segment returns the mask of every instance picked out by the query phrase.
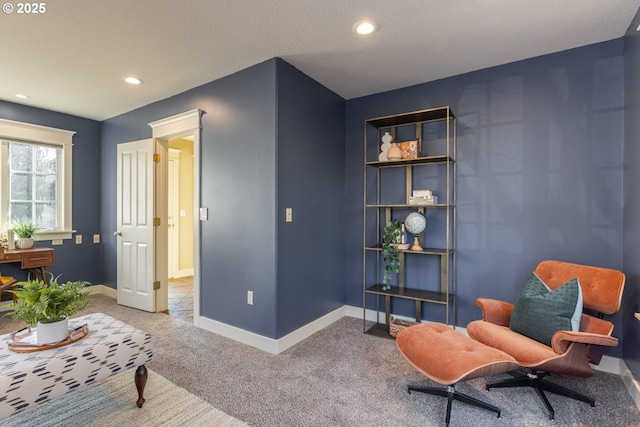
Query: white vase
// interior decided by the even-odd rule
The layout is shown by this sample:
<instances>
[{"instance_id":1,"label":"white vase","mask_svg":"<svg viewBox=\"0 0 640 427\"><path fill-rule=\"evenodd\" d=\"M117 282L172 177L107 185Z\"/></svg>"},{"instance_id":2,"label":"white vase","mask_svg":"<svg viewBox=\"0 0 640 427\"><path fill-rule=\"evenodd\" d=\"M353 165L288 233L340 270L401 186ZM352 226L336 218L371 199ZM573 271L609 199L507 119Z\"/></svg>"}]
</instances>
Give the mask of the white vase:
<instances>
[{"instance_id":1,"label":"white vase","mask_svg":"<svg viewBox=\"0 0 640 427\"><path fill-rule=\"evenodd\" d=\"M37 333L37 345L53 344L64 340L68 335L68 318L66 318L61 321L52 323L42 323L38 322L36 331Z\"/></svg>"},{"instance_id":2,"label":"white vase","mask_svg":"<svg viewBox=\"0 0 640 427\"><path fill-rule=\"evenodd\" d=\"M34 245L34 239L32 238L20 238L16 240L16 246L20 249L28 249L33 247Z\"/></svg>"}]
</instances>

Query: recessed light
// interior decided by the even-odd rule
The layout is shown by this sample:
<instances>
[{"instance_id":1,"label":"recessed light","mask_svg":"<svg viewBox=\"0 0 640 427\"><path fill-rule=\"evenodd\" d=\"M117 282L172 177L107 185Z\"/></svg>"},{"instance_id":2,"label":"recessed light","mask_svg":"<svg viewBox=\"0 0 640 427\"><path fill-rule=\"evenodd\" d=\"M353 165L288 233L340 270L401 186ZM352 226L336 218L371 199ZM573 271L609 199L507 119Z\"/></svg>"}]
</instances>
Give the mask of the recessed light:
<instances>
[{"instance_id":1,"label":"recessed light","mask_svg":"<svg viewBox=\"0 0 640 427\"><path fill-rule=\"evenodd\" d=\"M22 99L28 99L29 97L27 95L21 94L15 94L16 97Z\"/></svg>"},{"instance_id":2,"label":"recessed light","mask_svg":"<svg viewBox=\"0 0 640 427\"><path fill-rule=\"evenodd\" d=\"M140 79L132 76L129 76L124 78L124 80L128 83L134 85L138 85L143 83L144 82Z\"/></svg>"},{"instance_id":3,"label":"recessed light","mask_svg":"<svg viewBox=\"0 0 640 427\"><path fill-rule=\"evenodd\" d=\"M363 35L371 34L377 30L377 23L373 21L369 20L358 21L353 27L353 30L357 33Z\"/></svg>"}]
</instances>

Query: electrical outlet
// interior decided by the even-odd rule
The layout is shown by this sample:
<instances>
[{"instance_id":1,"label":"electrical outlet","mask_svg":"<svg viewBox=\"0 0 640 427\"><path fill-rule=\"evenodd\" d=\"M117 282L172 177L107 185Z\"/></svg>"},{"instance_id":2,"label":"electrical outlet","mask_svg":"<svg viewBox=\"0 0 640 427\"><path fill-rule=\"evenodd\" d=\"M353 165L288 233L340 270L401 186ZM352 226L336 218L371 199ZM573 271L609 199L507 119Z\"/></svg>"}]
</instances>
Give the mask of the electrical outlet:
<instances>
[{"instance_id":1,"label":"electrical outlet","mask_svg":"<svg viewBox=\"0 0 640 427\"><path fill-rule=\"evenodd\" d=\"M292 208L286 208L285 213L286 211L286 222L292 222Z\"/></svg>"},{"instance_id":2,"label":"electrical outlet","mask_svg":"<svg viewBox=\"0 0 640 427\"><path fill-rule=\"evenodd\" d=\"M76 235L75 239L75 243L78 244L82 244L82 235Z\"/></svg>"},{"instance_id":3,"label":"electrical outlet","mask_svg":"<svg viewBox=\"0 0 640 427\"><path fill-rule=\"evenodd\" d=\"M93 237L93 242L94 244L99 243L100 243L100 234L94 234Z\"/></svg>"},{"instance_id":4,"label":"electrical outlet","mask_svg":"<svg viewBox=\"0 0 640 427\"><path fill-rule=\"evenodd\" d=\"M247 304L252 305L253 305L253 291L247 291Z\"/></svg>"},{"instance_id":5,"label":"electrical outlet","mask_svg":"<svg viewBox=\"0 0 640 427\"><path fill-rule=\"evenodd\" d=\"M55 239L57 240L52 240L52 245L61 245L63 244L63 240L61 239Z\"/></svg>"}]
</instances>

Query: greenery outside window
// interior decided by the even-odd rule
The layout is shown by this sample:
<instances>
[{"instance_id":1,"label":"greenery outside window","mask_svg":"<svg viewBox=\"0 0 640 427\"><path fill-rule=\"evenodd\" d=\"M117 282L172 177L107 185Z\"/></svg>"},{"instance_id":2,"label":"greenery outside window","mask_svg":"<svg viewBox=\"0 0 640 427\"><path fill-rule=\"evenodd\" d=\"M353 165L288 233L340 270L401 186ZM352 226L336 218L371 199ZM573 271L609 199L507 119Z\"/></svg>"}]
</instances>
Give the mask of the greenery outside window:
<instances>
[{"instance_id":1,"label":"greenery outside window","mask_svg":"<svg viewBox=\"0 0 640 427\"><path fill-rule=\"evenodd\" d=\"M0 228L5 231L14 220L27 219L35 223L39 229L36 240L62 239L71 238L73 230L71 220L72 198L71 184L72 174L72 137L74 132L0 119Z\"/></svg>"}]
</instances>

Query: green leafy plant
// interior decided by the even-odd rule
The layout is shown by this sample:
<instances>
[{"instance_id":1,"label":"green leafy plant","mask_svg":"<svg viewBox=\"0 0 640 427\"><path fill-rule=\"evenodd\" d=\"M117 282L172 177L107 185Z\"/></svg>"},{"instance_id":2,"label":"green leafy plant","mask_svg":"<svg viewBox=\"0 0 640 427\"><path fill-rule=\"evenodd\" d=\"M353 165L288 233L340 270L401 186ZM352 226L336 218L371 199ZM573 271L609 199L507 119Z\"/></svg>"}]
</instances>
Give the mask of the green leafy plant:
<instances>
[{"instance_id":1,"label":"green leafy plant","mask_svg":"<svg viewBox=\"0 0 640 427\"><path fill-rule=\"evenodd\" d=\"M52 277L47 285L41 279L31 279L17 284L18 289L13 291L17 298L13 304L8 315L16 319L25 321L29 327L36 326L38 322L43 323L53 323L62 320L66 317L71 316L84 310L87 306L89 292L84 289L91 283L84 281L71 281L59 284L56 278Z\"/></svg>"},{"instance_id":2,"label":"green leafy plant","mask_svg":"<svg viewBox=\"0 0 640 427\"><path fill-rule=\"evenodd\" d=\"M387 263L384 270L383 277L383 290L388 290L390 288L391 274L399 272L399 251L397 245L401 241L402 229L402 225L399 220L391 220L385 226L382 247L383 258Z\"/></svg>"},{"instance_id":3,"label":"green leafy plant","mask_svg":"<svg viewBox=\"0 0 640 427\"><path fill-rule=\"evenodd\" d=\"M26 219L16 220L12 225L12 229L15 234L18 238L32 238L35 233L37 228L35 224L30 221Z\"/></svg>"}]
</instances>

